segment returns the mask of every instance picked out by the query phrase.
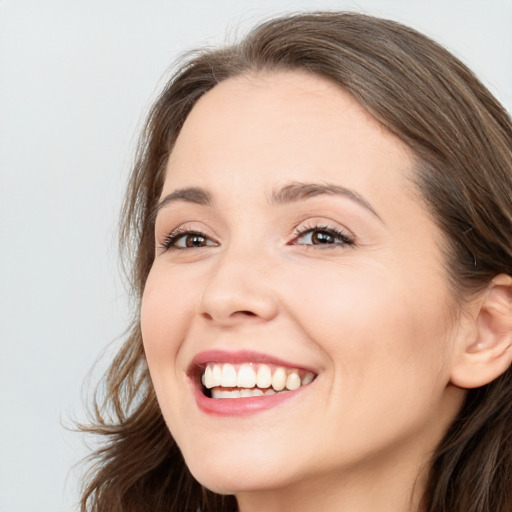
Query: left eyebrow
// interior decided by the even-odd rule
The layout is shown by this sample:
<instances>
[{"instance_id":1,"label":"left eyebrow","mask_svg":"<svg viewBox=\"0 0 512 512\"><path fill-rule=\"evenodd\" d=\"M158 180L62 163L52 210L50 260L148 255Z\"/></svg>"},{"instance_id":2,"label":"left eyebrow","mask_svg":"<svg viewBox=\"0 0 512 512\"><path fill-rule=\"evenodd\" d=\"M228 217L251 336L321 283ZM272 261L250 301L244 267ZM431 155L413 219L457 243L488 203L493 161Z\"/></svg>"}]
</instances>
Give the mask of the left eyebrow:
<instances>
[{"instance_id":1,"label":"left eyebrow","mask_svg":"<svg viewBox=\"0 0 512 512\"><path fill-rule=\"evenodd\" d=\"M158 214L160 210L172 203L181 201L196 204L203 206L210 206L213 202L213 198L209 192L199 187L190 187L188 188L178 189L167 195L159 201L154 210L154 218Z\"/></svg>"},{"instance_id":2,"label":"left eyebrow","mask_svg":"<svg viewBox=\"0 0 512 512\"><path fill-rule=\"evenodd\" d=\"M285 204L311 198L322 195L332 195L341 196L347 198L368 210L382 222L383 220L368 200L354 190L342 186L330 184L293 182L272 193L270 199L273 204Z\"/></svg>"}]
</instances>

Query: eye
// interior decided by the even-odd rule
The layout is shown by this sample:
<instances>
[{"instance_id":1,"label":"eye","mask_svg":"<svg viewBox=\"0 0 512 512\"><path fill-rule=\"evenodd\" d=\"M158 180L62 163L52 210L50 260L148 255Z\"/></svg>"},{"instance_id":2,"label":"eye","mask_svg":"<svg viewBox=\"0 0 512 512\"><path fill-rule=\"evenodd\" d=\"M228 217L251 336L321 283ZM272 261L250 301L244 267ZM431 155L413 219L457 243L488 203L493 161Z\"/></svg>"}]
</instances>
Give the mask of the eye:
<instances>
[{"instance_id":1,"label":"eye","mask_svg":"<svg viewBox=\"0 0 512 512\"><path fill-rule=\"evenodd\" d=\"M215 246L219 245L202 232L178 229L169 234L162 245L162 248L166 250L175 249L182 250Z\"/></svg>"},{"instance_id":2,"label":"eye","mask_svg":"<svg viewBox=\"0 0 512 512\"><path fill-rule=\"evenodd\" d=\"M349 235L342 230L331 226L313 226L299 229L294 233L295 237L291 245L304 245L327 246L353 246L354 242L353 237Z\"/></svg>"}]
</instances>

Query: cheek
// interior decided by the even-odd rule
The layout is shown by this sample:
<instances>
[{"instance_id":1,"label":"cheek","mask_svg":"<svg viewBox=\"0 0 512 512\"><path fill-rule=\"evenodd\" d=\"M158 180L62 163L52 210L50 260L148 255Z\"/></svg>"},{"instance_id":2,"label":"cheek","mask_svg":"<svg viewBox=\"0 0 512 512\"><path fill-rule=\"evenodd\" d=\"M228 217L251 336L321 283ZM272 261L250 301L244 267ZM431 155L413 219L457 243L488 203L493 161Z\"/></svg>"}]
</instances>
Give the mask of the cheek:
<instances>
[{"instance_id":1,"label":"cheek","mask_svg":"<svg viewBox=\"0 0 512 512\"><path fill-rule=\"evenodd\" d=\"M144 291L141 308L141 329L144 348L153 386L165 420L172 433L182 438L180 418L183 414L184 403L181 399L186 389L183 369L180 365L180 354L188 333L194 310L195 296L192 292L192 287L186 285L168 269L156 263L149 274Z\"/></svg>"},{"instance_id":2,"label":"cheek","mask_svg":"<svg viewBox=\"0 0 512 512\"><path fill-rule=\"evenodd\" d=\"M148 277L143 296L141 310L141 328L144 347L151 375L156 388L162 372L168 373L173 369L177 371L175 367L179 351L187 334L188 325L190 324L194 301L190 287L184 286L169 272L155 264Z\"/></svg>"},{"instance_id":3,"label":"cheek","mask_svg":"<svg viewBox=\"0 0 512 512\"><path fill-rule=\"evenodd\" d=\"M429 432L437 434L444 422L445 391L449 380L449 362L446 356L447 333L450 327L442 304L446 300L445 293L416 295L418 289L410 279L406 286L381 271L374 275L370 272L358 273L351 269L346 275L338 274L339 279L317 276L292 286L290 296L298 299L290 308L295 310L302 329L329 359L328 371L325 376L325 415L332 418L329 427L324 427L324 438L329 446L334 459L378 450L397 440Z\"/></svg>"},{"instance_id":4,"label":"cheek","mask_svg":"<svg viewBox=\"0 0 512 512\"><path fill-rule=\"evenodd\" d=\"M447 294L443 286L436 287L430 279L430 287L411 274L404 279L389 273L389 269L365 267L363 273L352 267L334 272L294 281L289 296L300 298L292 308L298 311L297 318L302 328L329 356L334 373L335 382L341 386L349 385L357 394L371 386L382 386L387 383L391 387L402 386L414 389L423 386L437 386L446 364L445 352L450 325L446 313Z\"/></svg>"},{"instance_id":5,"label":"cheek","mask_svg":"<svg viewBox=\"0 0 512 512\"><path fill-rule=\"evenodd\" d=\"M190 287L186 287L176 276L156 261L150 272L146 283L142 300L141 315L141 321L143 333L146 333L148 340L155 340L160 338L169 336L169 327L175 327L178 332L182 323L180 320L185 318L189 312L191 299L190 294Z\"/></svg>"}]
</instances>

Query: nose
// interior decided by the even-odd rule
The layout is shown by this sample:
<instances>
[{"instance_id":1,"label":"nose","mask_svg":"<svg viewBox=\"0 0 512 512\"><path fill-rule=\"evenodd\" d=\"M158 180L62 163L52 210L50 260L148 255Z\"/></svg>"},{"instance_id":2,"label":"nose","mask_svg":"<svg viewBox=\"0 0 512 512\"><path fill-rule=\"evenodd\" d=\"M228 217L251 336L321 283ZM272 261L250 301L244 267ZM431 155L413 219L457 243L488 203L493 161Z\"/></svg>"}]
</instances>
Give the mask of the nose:
<instances>
[{"instance_id":1,"label":"nose","mask_svg":"<svg viewBox=\"0 0 512 512\"><path fill-rule=\"evenodd\" d=\"M272 284L271 265L255 255L230 254L228 250L225 254L219 255L219 259L211 268L205 282L199 305L199 313L207 321L216 325L228 327L247 322L270 321L278 314L278 305Z\"/></svg>"}]
</instances>

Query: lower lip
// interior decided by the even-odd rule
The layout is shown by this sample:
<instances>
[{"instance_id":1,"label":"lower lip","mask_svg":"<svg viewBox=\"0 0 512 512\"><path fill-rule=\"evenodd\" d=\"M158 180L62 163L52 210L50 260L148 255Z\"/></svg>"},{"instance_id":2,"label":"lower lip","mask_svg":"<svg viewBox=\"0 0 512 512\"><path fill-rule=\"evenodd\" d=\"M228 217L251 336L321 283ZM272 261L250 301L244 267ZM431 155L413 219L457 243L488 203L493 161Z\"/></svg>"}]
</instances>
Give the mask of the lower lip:
<instances>
[{"instance_id":1,"label":"lower lip","mask_svg":"<svg viewBox=\"0 0 512 512\"><path fill-rule=\"evenodd\" d=\"M280 392L273 395L269 395L253 397L217 399L210 398L204 395L202 391L197 385L193 385L195 398L197 404L200 410L210 415L225 416L243 416L255 414L275 407L295 397L304 390L304 387L292 391Z\"/></svg>"}]
</instances>

